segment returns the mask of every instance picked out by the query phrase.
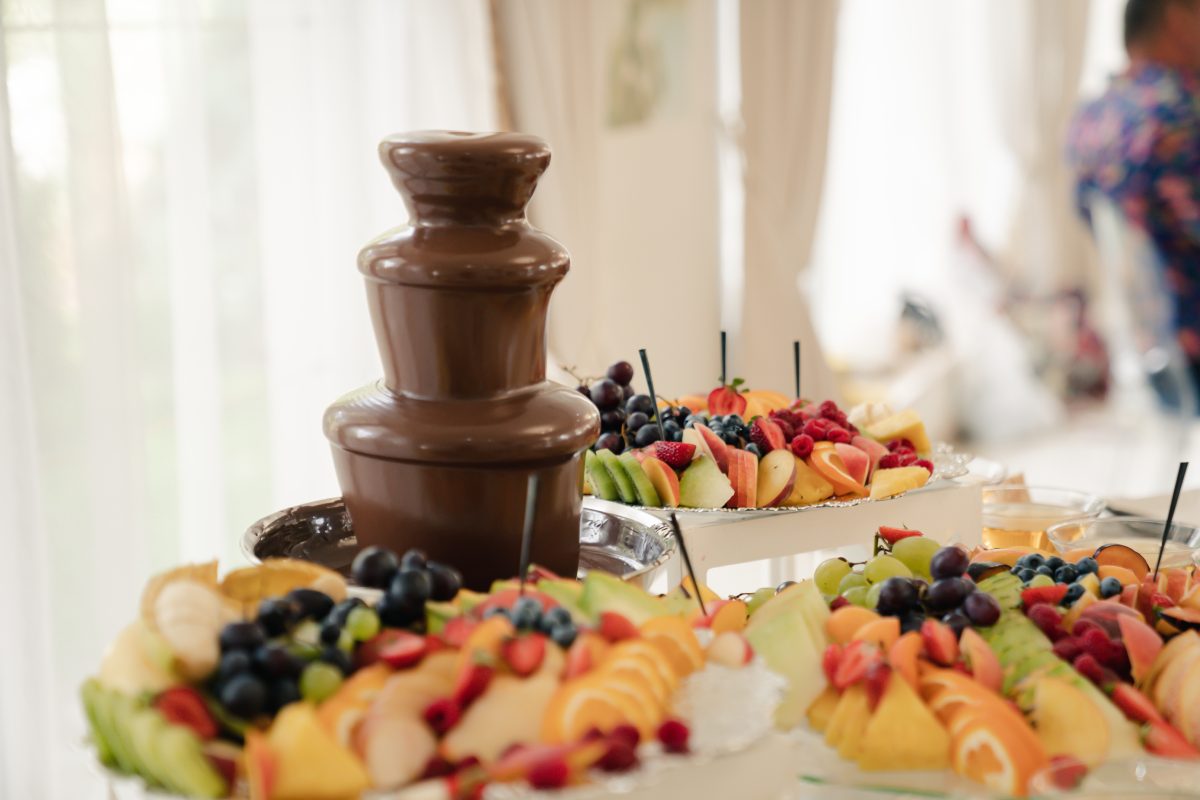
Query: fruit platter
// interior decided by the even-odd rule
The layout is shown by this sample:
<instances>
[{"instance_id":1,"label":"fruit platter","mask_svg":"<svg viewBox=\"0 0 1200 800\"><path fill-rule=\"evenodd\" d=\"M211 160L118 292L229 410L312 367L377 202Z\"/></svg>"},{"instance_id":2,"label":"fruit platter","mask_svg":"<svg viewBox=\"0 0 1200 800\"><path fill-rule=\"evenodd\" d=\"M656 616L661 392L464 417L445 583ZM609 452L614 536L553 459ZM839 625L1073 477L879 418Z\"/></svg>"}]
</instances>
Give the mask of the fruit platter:
<instances>
[{"instance_id":1,"label":"fruit platter","mask_svg":"<svg viewBox=\"0 0 1200 800\"><path fill-rule=\"evenodd\" d=\"M458 571L411 550L401 556L378 547L361 550L351 566L352 587L342 575L309 562L280 558L232 571L219 580L216 563L180 567L151 579L143 593L138 617L118 635L82 694L92 745L107 774L119 783L182 797L247 797L259 800L374 798L572 797L653 787L681 770L689 774L741 753L769 755L773 712L785 684L754 652L744 633L747 605L737 600L704 606L686 585L659 597L605 572L593 571L582 580L561 578L534 566L526 582L499 581L485 594L463 589ZM775 771L787 781L786 761L774 758ZM778 785L761 796L777 797Z\"/></svg>"},{"instance_id":2,"label":"fruit platter","mask_svg":"<svg viewBox=\"0 0 1200 800\"><path fill-rule=\"evenodd\" d=\"M925 486L931 482L965 475L968 457L932 443L918 414L912 410L894 412L884 404L864 404L846 413L832 401L817 402L766 391L743 391L740 379L716 388L707 397L691 396L674 401L659 400L633 390L634 367L624 360L610 366L604 378L577 386L600 410L602 433L585 458L585 491L597 498L650 509L677 509L739 513L764 510L786 512L813 506L851 505L868 500L884 500Z\"/></svg>"}]
</instances>

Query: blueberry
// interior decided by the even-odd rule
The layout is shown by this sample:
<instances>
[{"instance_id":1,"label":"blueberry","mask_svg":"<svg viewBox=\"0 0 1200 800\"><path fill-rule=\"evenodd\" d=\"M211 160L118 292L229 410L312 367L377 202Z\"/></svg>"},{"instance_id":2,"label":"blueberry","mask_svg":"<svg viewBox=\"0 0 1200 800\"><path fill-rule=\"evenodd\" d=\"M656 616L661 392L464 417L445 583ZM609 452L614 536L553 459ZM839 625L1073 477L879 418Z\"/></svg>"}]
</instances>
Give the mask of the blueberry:
<instances>
[{"instance_id":1,"label":"blueberry","mask_svg":"<svg viewBox=\"0 0 1200 800\"><path fill-rule=\"evenodd\" d=\"M1076 571L1080 574L1098 573L1099 565L1093 557L1084 557L1075 564Z\"/></svg>"},{"instance_id":2,"label":"blueberry","mask_svg":"<svg viewBox=\"0 0 1200 800\"><path fill-rule=\"evenodd\" d=\"M429 561L426 566L431 582L431 599L444 602L454 599L462 587L463 579L461 573L455 568L436 561Z\"/></svg>"},{"instance_id":3,"label":"blueberry","mask_svg":"<svg viewBox=\"0 0 1200 800\"><path fill-rule=\"evenodd\" d=\"M1123 588L1119 580L1114 577L1106 577L1100 583L1099 588L1100 594L1102 598L1109 598L1121 594Z\"/></svg>"},{"instance_id":4,"label":"blueberry","mask_svg":"<svg viewBox=\"0 0 1200 800\"><path fill-rule=\"evenodd\" d=\"M483 614L483 618L487 619L494 616L502 616L512 619L509 610L499 606L490 608Z\"/></svg>"},{"instance_id":5,"label":"blueberry","mask_svg":"<svg viewBox=\"0 0 1200 800\"><path fill-rule=\"evenodd\" d=\"M736 426L740 428L745 426L745 422L739 415L735 414L731 414L727 416L726 421L727 425L731 424Z\"/></svg>"},{"instance_id":6,"label":"blueberry","mask_svg":"<svg viewBox=\"0 0 1200 800\"><path fill-rule=\"evenodd\" d=\"M309 588L296 588L289 592L285 598L296 605L301 619L322 619L331 612L334 606L334 601L325 593Z\"/></svg>"},{"instance_id":7,"label":"blueberry","mask_svg":"<svg viewBox=\"0 0 1200 800\"><path fill-rule=\"evenodd\" d=\"M761 457L761 451L758 445L754 443L750 443L746 445L745 450L751 453L757 457Z\"/></svg>"},{"instance_id":8,"label":"blueberry","mask_svg":"<svg viewBox=\"0 0 1200 800\"><path fill-rule=\"evenodd\" d=\"M1055 574L1053 570L1044 564L1040 565L1034 569L1035 574L1045 575L1049 577L1054 577Z\"/></svg>"},{"instance_id":9,"label":"blueberry","mask_svg":"<svg viewBox=\"0 0 1200 800\"><path fill-rule=\"evenodd\" d=\"M281 598L270 598L261 603L258 610L257 621L263 628L267 636L272 637L283 635L292 624L298 620L299 616L297 607L287 599Z\"/></svg>"},{"instance_id":10,"label":"blueberry","mask_svg":"<svg viewBox=\"0 0 1200 800\"><path fill-rule=\"evenodd\" d=\"M520 597L514 603L512 609L512 621L517 630L529 630L536 628L541 615L541 604L535 599L528 597Z\"/></svg>"},{"instance_id":11,"label":"blueberry","mask_svg":"<svg viewBox=\"0 0 1200 800\"><path fill-rule=\"evenodd\" d=\"M542 615L541 628L547 633L556 626L572 624L572 618L569 611L561 606L557 606L548 610Z\"/></svg>"},{"instance_id":12,"label":"blueberry","mask_svg":"<svg viewBox=\"0 0 1200 800\"><path fill-rule=\"evenodd\" d=\"M1033 554L1029 554L1023 557L1026 566L1032 569L1036 569L1044 564L1045 560L1043 556L1034 552Z\"/></svg>"},{"instance_id":13,"label":"blueberry","mask_svg":"<svg viewBox=\"0 0 1200 800\"><path fill-rule=\"evenodd\" d=\"M1064 604L1072 604L1082 596L1086 590L1082 584L1076 583L1072 583L1068 588L1064 600Z\"/></svg>"},{"instance_id":14,"label":"blueberry","mask_svg":"<svg viewBox=\"0 0 1200 800\"><path fill-rule=\"evenodd\" d=\"M566 649L570 647L574 642L577 635L577 630L573 624L567 624L557 625L552 628L549 635L551 640L561 648Z\"/></svg>"},{"instance_id":15,"label":"blueberry","mask_svg":"<svg viewBox=\"0 0 1200 800\"><path fill-rule=\"evenodd\" d=\"M1070 584L1075 582L1080 575L1072 565L1064 565L1054 572L1054 577L1057 582Z\"/></svg>"},{"instance_id":16,"label":"blueberry","mask_svg":"<svg viewBox=\"0 0 1200 800\"><path fill-rule=\"evenodd\" d=\"M222 628L219 638L220 649L223 653L235 650L252 651L265 642L265 632L261 626L253 622L232 622Z\"/></svg>"},{"instance_id":17,"label":"blueberry","mask_svg":"<svg viewBox=\"0 0 1200 800\"><path fill-rule=\"evenodd\" d=\"M245 720L256 719L267 705L267 695L266 688L262 681L250 674L239 674L223 684L219 693L219 701L231 714Z\"/></svg>"},{"instance_id":18,"label":"blueberry","mask_svg":"<svg viewBox=\"0 0 1200 800\"><path fill-rule=\"evenodd\" d=\"M1025 567L1021 569L1021 570L1018 576L1023 583L1027 583L1032 580L1036 573L1031 568Z\"/></svg>"},{"instance_id":19,"label":"blueberry","mask_svg":"<svg viewBox=\"0 0 1200 800\"><path fill-rule=\"evenodd\" d=\"M1052 556L1046 559L1045 564L1047 566L1053 570L1056 570L1063 566L1066 562L1060 557L1056 556Z\"/></svg>"}]
</instances>

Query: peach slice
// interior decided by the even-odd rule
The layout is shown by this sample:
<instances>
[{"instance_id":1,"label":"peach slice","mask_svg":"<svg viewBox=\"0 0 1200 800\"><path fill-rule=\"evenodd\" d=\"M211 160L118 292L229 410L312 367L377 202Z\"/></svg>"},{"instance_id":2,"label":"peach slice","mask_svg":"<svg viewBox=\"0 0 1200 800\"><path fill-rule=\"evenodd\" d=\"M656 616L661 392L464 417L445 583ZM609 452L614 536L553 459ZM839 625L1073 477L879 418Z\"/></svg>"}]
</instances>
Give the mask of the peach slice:
<instances>
[{"instance_id":1,"label":"peach slice","mask_svg":"<svg viewBox=\"0 0 1200 800\"><path fill-rule=\"evenodd\" d=\"M880 619L877 613L868 609L852 605L842 607L831 613L825 621L825 631L831 641L840 644L844 644L853 640L856 633L865 626Z\"/></svg>"},{"instance_id":2,"label":"peach slice","mask_svg":"<svg viewBox=\"0 0 1200 800\"><path fill-rule=\"evenodd\" d=\"M857 484L865 485L871 469L871 461L867 453L855 446L843 443L835 443L834 447L844 466L847 473Z\"/></svg>"},{"instance_id":3,"label":"peach slice","mask_svg":"<svg viewBox=\"0 0 1200 800\"><path fill-rule=\"evenodd\" d=\"M1162 637L1140 619L1127 615L1120 615L1117 620L1122 642L1130 659L1132 676L1135 684L1140 686L1143 679L1148 675L1164 645Z\"/></svg>"},{"instance_id":4,"label":"peach slice","mask_svg":"<svg viewBox=\"0 0 1200 800\"><path fill-rule=\"evenodd\" d=\"M726 506L733 508L751 508L756 506L757 498L758 458L751 452L735 448L728 448L729 468L727 473L735 493Z\"/></svg>"},{"instance_id":5,"label":"peach slice","mask_svg":"<svg viewBox=\"0 0 1200 800\"><path fill-rule=\"evenodd\" d=\"M698 431L704 440L709 450L721 471L728 474L729 468L728 447L723 440L718 437L713 431L703 424L698 423L694 425L694 429Z\"/></svg>"},{"instance_id":6,"label":"peach slice","mask_svg":"<svg viewBox=\"0 0 1200 800\"><path fill-rule=\"evenodd\" d=\"M727 631L742 631L746 626L748 620L747 607L744 601L736 599L719 601L707 604L709 614L705 617L699 616L699 608L695 612L695 617L692 621L695 627L709 628L715 635Z\"/></svg>"},{"instance_id":7,"label":"peach slice","mask_svg":"<svg viewBox=\"0 0 1200 800\"><path fill-rule=\"evenodd\" d=\"M1099 578L1103 580L1109 577L1114 577L1124 586L1138 583L1138 577L1133 571L1125 567L1113 564L1104 564L1099 567L1098 574Z\"/></svg>"},{"instance_id":8,"label":"peach slice","mask_svg":"<svg viewBox=\"0 0 1200 800\"><path fill-rule=\"evenodd\" d=\"M867 495L868 491L865 486L851 475L833 443L827 442L817 442L808 460L809 465L833 485L837 494L849 494L861 496Z\"/></svg>"},{"instance_id":9,"label":"peach slice","mask_svg":"<svg viewBox=\"0 0 1200 800\"><path fill-rule=\"evenodd\" d=\"M969 668L973 677L982 685L993 692L1000 693L1003 686L1003 670L997 657L994 652L984 639L972 628L968 627L964 629L960 639L960 648L965 656Z\"/></svg>"},{"instance_id":10,"label":"peach slice","mask_svg":"<svg viewBox=\"0 0 1200 800\"><path fill-rule=\"evenodd\" d=\"M1128 546L1120 544L1104 544L1095 550L1093 557L1100 565L1113 565L1123 567L1133 572L1139 581L1147 576L1150 571L1150 566L1142 555Z\"/></svg>"},{"instance_id":11,"label":"peach slice","mask_svg":"<svg viewBox=\"0 0 1200 800\"><path fill-rule=\"evenodd\" d=\"M640 464L658 495L664 507L671 508L678 507L680 500L680 490L678 477L673 469L664 462L656 457L646 455Z\"/></svg>"},{"instance_id":12,"label":"peach slice","mask_svg":"<svg viewBox=\"0 0 1200 800\"><path fill-rule=\"evenodd\" d=\"M854 633L852 640L869 642L877 644L884 652L889 652L891 647L896 643L900 636L900 621L898 617L886 616L866 623Z\"/></svg>"},{"instance_id":13,"label":"peach slice","mask_svg":"<svg viewBox=\"0 0 1200 800\"><path fill-rule=\"evenodd\" d=\"M915 689L919 687L918 659L924 647L921 635L915 631L910 631L901 635L890 647L887 654L888 660L895 671L909 683Z\"/></svg>"}]
</instances>

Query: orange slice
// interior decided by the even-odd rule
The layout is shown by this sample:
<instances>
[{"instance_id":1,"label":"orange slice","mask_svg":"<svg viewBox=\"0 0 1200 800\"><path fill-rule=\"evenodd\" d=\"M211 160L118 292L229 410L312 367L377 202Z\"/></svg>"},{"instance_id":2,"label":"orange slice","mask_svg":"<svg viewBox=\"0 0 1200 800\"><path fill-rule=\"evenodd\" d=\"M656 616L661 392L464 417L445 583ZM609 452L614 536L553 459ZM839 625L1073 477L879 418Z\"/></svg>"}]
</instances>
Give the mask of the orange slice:
<instances>
[{"instance_id":1,"label":"orange slice","mask_svg":"<svg viewBox=\"0 0 1200 800\"><path fill-rule=\"evenodd\" d=\"M646 665L663 685L667 696L677 688L681 678L667 654L650 640L644 639L635 639L622 642L611 649L601 663L602 667L629 659L637 659Z\"/></svg>"},{"instance_id":2,"label":"orange slice","mask_svg":"<svg viewBox=\"0 0 1200 800\"><path fill-rule=\"evenodd\" d=\"M665 717L665 708L659 706L653 694L645 684L637 678L618 673L610 673L596 677L606 689L629 700L629 704L623 707L625 712L625 721L637 728L643 739L653 739L659 725Z\"/></svg>"},{"instance_id":3,"label":"orange slice","mask_svg":"<svg viewBox=\"0 0 1200 800\"><path fill-rule=\"evenodd\" d=\"M477 653L484 653L494 657L498 657L503 639L515 635L515 629L511 622L504 615L495 615L483 621L471 632L459 653L457 666L455 670L456 674L475 659Z\"/></svg>"},{"instance_id":4,"label":"orange slice","mask_svg":"<svg viewBox=\"0 0 1200 800\"><path fill-rule=\"evenodd\" d=\"M582 678L565 683L557 691L546 708L542 726L542 740L552 744L577 742L594 727L606 733L622 724L647 716L646 711L640 708L635 697L644 697L628 687L614 688L614 684L625 680L617 676L590 673Z\"/></svg>"},{"instance_id":5,"label":"orange slice","mask_svg":"<svg viewBox=\"0 0 1200 800\"><path fill-rule=\"evenodd\" d=\"M641 627L642 636L663 652L680 678L702 668L705 664L704 653L694 632L687 622L677 617L658 617L650 620Z\"/></svg>"},{"instance_id":6,"label":"orange slice","mask_svg":"<svg viewBox=\"0 0 1200 800\"><path fill-rule=\"evenodd\" d=\"M605 662L600 672L626 676L645 685L654 696L658 706L663 709L667 708L672 694L678 681L669 664L665 665L669 675L669 679L662 674L658 665L649 657L641 653L628 653ZM666 660L660 651L652 645L647 644L657 658Z\"/></svg>"},{"instance_id":7,"label":"orange slice","mask_svg":"<svg viewBox=\"0 0 1200 800\"><path fill-rule=\"evenodd\" d=\"M979 718L953 735L952 750L952 763L955 771L998 792L1014 796L1025 796L1028 781L1047 761L1044 752L1029 750L1013 737L1010 729L993 724L989 719Z\"/></svg>"}]
</instances>

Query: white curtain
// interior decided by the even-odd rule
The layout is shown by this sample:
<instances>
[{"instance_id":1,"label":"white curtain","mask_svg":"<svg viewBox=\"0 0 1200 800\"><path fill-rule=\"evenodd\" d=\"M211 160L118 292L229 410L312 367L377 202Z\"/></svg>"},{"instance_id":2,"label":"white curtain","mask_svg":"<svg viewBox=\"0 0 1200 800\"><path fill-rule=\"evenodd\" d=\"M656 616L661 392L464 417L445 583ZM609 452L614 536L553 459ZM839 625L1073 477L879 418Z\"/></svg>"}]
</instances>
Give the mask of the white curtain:
<instances>
[{"instance_id":1,"label":"white curtain","mask_svg":"<svg viewBox=\"0 0 1200 800\"><path fill-rule=\"evenodd\" d=\"M742 3L740 16L743 141L745 165L745 253L743 305L736 349L739 371L754 387L762 383L783 390L780 375L791 376L791 340L802 342L801 393L812 398L836 398L840 395L815 333L807 297L801 294L798 280L810 264L824 182L839 7L839 0L753 0Z\"/></svg>"},{"instance_id":2,"label":"white curtain","mask_svg":"<svg viewBox=\"0 0 1200 800\"><path fill-rule=\"evenodd\" d=\"M150 572L182 559L237 558L237 536L251 521L284 505L337 493L320 415L330 400L380 374L354 255L369 238L404 220L404 211L374 153L377 140L396 130L436 127L495 129L490 32L484 0L205 2L201 0L29 0L0 4L0 368L0 541L0 635L7 644L0 662L0 798L100 797L99 783L86 767L75 689L97 663L107 640L133 615L140 587Z\"/></svg>"}]
</instances>

